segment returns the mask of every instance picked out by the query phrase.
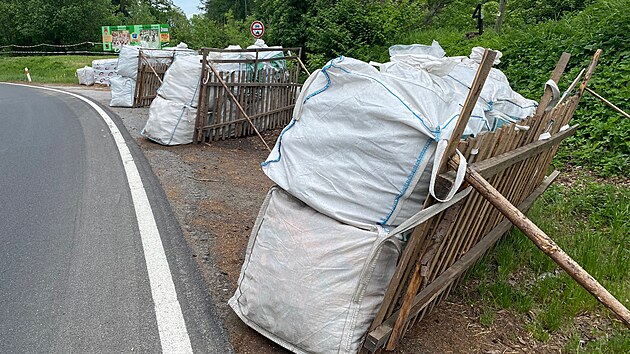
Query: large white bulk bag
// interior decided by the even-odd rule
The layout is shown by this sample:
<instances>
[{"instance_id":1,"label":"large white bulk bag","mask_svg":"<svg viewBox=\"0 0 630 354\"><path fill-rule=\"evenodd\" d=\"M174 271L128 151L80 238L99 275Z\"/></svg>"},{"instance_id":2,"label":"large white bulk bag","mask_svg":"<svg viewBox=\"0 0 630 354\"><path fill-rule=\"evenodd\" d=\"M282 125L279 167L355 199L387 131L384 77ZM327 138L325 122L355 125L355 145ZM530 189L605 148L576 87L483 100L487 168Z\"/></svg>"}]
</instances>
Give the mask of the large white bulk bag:
<instances>
[{"instance_id":1,"label":"large white bulk bag","mask_svg":"<svg viewBox=\"0 0 630 354\"><path fill-rule=\"evenodd\" d=\"M243 53L244 58L251 60L260 59L284 58L283 49L281 46L276 46L270 47L261 39L257 39L253 45L247 47L247 49L255 49L266 48L279 49L275 51L260 51L256 57L256 53L247 52ZM281 70L286 69L286 61L281 59L279 60L259 62L257 70L262 70L271 69L274 70ZM247 67L248 71L254 70L254 64L248 64Z\"/></svg>"},{"instance_id":2,"label":"large white bulk bag","mask_svg":"<svg viewBox=\"0 0 630 354\"><path fill-rule=\"evenodd\" d=\"M391 63L381 64L381 71L392 73L397 72L405 75L409 72L408 68L425 71L435 76L442 78L450 90L460 97L465 97L468 93L482 59L485 48L474 46L469 57L444 57L445 53L437 41L433 41L431 46L415 44L411 45L396 45L389 48ZM492 68L480 95L477 105L485 112L479 116L485 117L483 128L487 130L495 130L505 123L516 122L530 116L536 111L537 101L530 100L513 91L505 74L496 68ZM499 65L502 53L498 52L492 65ZM471 130L476 130L475 126L470 126ZM442 86L442 82L436 84ZM470 130L465 135L470 134Z\"/></svg>"},{"instance_id":3,"label":"large white bulk bag","mask_svg":"<svg viewBox=\"0 0 630 354\"><path fill-rule=\"evenodd\" d=\"M244 322L271 340L296 353L357 353L363 336L378 310L395 269L399 255L400 243L397 238L388 236L379 225L366 230L343 224L316 211L277 187L273 187L268 194L252 231L236 292L228 303Z\"/></svg>"},{"instance_id":4,"label":"large white bulk bag","mask_svg":"<svg viewBox=\"0 0 630 354\"><path fill-rule=\"evenodd\" d=\"M123 45L120 50L117 65L117 73L118 75L136 79L137 77L138 64L139 48L135 46Z\"/></svg>"},{"instance_id":5,"label":"large white bulk bag","mask_svg":"<svg viewBox=\"0 0 630 354\"><path fill-rule=\"evenodd\" d=\"M162 84L158 90L158 95L166 99L188 105L192 107L196 107L198 103L198 99L202 65L202 56L195 55L193 56L183 56L176 59L166 72Z\"/></svg>"},{"instance_id":6,"label":"large white bulk bag","mask_svg":"<svg viewBox=\"0 0 630 354\"><path fill-rule=\"evenodd\" d=\"M439 161L459 115L461 100L431 83L430 79L420 82L381 72L366 63L354 59L341 57L330 62L321 70L316 72L307 80L298 99L292 122L283 130L267 160L263 164L263 171L278 185L319 212L351 225L397 225L421 209L438 169L432 169L434 159ZM441 148L436 157L436 144Z\"/></svg>"},{"instance_id":7,"label":"large white bulk bag","mask_svg":"<svg viewBox=\"0 0 630 354\"><path fill-rule=\"evenodd\" d=\"M164 145L175 145L192 143L194 131L197 110L187 105L167 100L158 95L152 102L149 111L149 116L144 128L143 128L140 135Z\"/></svg>"},{"instance_id":8,"label":"large white bulk bag","mask_svg":"<svg viewBox=\"0 0 630 354\"><path fill-rule=\"evenodd\" d=\"M195 50L189 49L187 44L182 42L180 42L177 46L173 47L167 47L161 48L165 51L173 52L173 55L175 59L179 57L184 56L198 55L198 52Z\"/></svg>"},{"instance_id":9,"label":"large white bulk bag","mask_svg":"<svg viewBox=\"0 0 630 354\"><path fill-rule=\"evenodd\" d=\"M478 104L482 106L488 120L491 130L495 130L506 122L516 122L534 114L538 105L536 101L527 99L512 89L508 80L504 73L500 70L496 68L492 68L489 73L488 77L480 95ZM460 61L447 76L449 78L452 89L463 94L468 92L480 64L483 54L484 48L478 47L473 47L470 58L465 58ZM497 56L493 64L496 65L500 63L501 52L497 52Z\"/></svg>"},{"instance_id":10,"label":"large white bulk bag","mask_svg":"<svg viewBox=\"0 0 630 354\"><path fill-rule=\"evenodd\" d=\"M95 83L94 76L94 69L88 66L86 66L83 68L77 69L75 74L77 77L80 85L85 85L90 86L94 84Z\"/></svg>"},{"instance_id":11,"label":"large white bulk bag","mask_svg":"<svg viewBox=\"0 0 630 354\"><path fill-rule=\"evenodd\" d=\"M135 46L123 45L119 53L117 65L117 74L121 76L137 79L139 52L141 48ZM146 59L146 62L143 58L143 63L157 64L156 63L170 64L173 56L173 51L165 50L143 50L143 54Z\"/></svg>"},{"instance_id":12,"label":"large white bulk bag","mask_svg":"<svg viewBox=\"0 0 630 354\"><path fill-rule=\"evenodd\" d=\"M437 41L433 40L431 46L419 44L405 45L395 45L390 47L389 50L390 57L394 57L398 55L424 55L431 56L437 58L442 58L445 56L445 52Z\"/></svg>"},{"instance_id":13,"label":"large white bulk bag","mask_svg":"<svg viewBox=\"0 0 630 354\"><path fill-rule=\"evenodd\" d=\"M111 88L111 99L109 105L113 107L133 107L134 100L135 86L135 80L128 78L117 76L118 77L113 77L109 80Z\"/></svg>"}]
</instances>

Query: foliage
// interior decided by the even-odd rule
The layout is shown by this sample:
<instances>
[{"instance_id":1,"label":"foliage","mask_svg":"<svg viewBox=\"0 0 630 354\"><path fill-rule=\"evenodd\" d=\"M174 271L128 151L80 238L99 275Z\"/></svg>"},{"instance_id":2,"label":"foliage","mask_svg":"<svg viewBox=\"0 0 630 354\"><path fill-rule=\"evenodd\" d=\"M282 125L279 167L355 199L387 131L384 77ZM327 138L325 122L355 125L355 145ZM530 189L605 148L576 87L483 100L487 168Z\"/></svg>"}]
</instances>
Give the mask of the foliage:
<instances>
[{"instance_id":1,"label":"foliage","mask_svg":"<svg viewBox=\"0 0 630 354\"><path fill-rule=\"evenodd\" d=\"M76 69L91 65L92 60L110 58L105 56L88 56L66 55L64 56L41 56L19 57L10 57L0 56L0 81L13 81L15 82L27 80L23 68L28 67L34 83L77 83L78 81L75 75Z\"/></svg>"},{"instance_id":2,"label":"foliage","mask_svg":"<svg viewBox=\"0 0 630 354\"><path fill-rule=\"evenodd\" d=\"M2 0L0 4L0 45L11 44L30 45L42 43L50 43L54 44L82 42L97 39L96 35L100 32L101 21L112 18L112 8L110 0L92 0L88 1L72 0Z\"/></svg>"},{"instance_id":3,"label":"foliage","mask_svg":"<svg viewBox=\"0 0 630 354\"><path fill-rule=\"evenodd\" d=\"M483 36L467 40L459 29L443 28L409 33L399 36L397 43L429 43L433 39L438 40L449 55L468 55L471 47L482 46L500 50L503 54L499 68L507 75L514 89L527 97L536 99L542 95L544 84L562 52L565 51L573 55L560 85L561 90L566 88L582 68L587 67L596 49L603 48L603 54L589 86L624 110L630 113L630 34L630 18L624 14L630 6L630 0L602 0L594 3L580 12L568 14L561 19L532 25L517 24L520 28L512 28L499 36L488 30ZM586 93L572 122L582 125L576 135L565 142L559 152L558 162L589 166L603 176L616 175L630 175L630 120L626 119ZM509 28L510 22L508 17L505 28Z\"/></svg>"},{"instance_id":4,"label":"foliage","mask_svg":"<svg viewBox=\"0 0 630 354\"><path fill-rule=\"evenodd\" d=\"M337 1L323 0L317 0L311 10L306 17L309 22L307 48L310 52L309 63L314 66L321 66L332 57L343 55L349 56L364 60L369 60L373 58L373 52L375 48L387 49L398 33L405 33L415 27L422 19L422 10L416 6L419 2L413 1L400 1L386 0L379 2L363 0L341 0Z\"/></svg>"},{"instance_id":5,"label":"foliage","mask_svg":"<svg viewBox=\"0 0 630 354\"><path fill-rule=\"evenodd\" d=\"M0 5L0 45L14 44L19 45L31 45L43 43L54 44L73 44L86 41L99 42L101 26L108 25L170 23L173 28L172 36L176 42L181 31L184 36L190 24L181 10L172 4L172 0L42 0L1 0Z\"/></svg>"},{"instance_id":6,"label":"foliage","mask_svg":"<svg viewBox=\"0 0 630 354\"><path fill-rule=\"evenodd\" d=\"M258 0L256 7L256 17L267 24L266 34L265 37L268 42L286 47L305 46L308 39L308 22L307 15L310 9L314 6L315 0Z\"/></svg>"},{"instance_id":7,"label":"foliage","mask_svg":"<svg viewBox=\"0 0 630 354\"><path fill-rule=\"evenodd\" d=\"M201 15L194 15L191 20L192 24L191 29L190 38L187 43L194 48L210 47L215 48L223 48L229 45L239 45L244 48L255 42L249 33L249 26L253 19L249 18L246 20L236 20L230 11L225 15L224 24L218 22Z\"/></svg>"},{"instance_id":8,"label":"foliage","mask_svg":"<svg viewBox=\"0 0 630 354\"><path fill-rule=\"evenodd\" d=\"M480 301L487 312L506 309L529 319L527 328L537 340L548 341L553 334L578 337L578 344L571 341L567 344L567 351L579 350L579 332L572 334L574 317L588 313L594 316L607 318L612 315L566 273L560 271L555 263L537 248L520 231L512 230L473 270L471 275L480 279L472 293L465 294L472 303ZM626 306L630 305L630 252L625 246L630 240L630 189L597 183L587 176L581 176L572 187L552 186L535 205L530 214L531 219ZM604 320L586 349L601 352L629 352L630 342L624 340L622 324ZM482 315L480 322L487 324L487 316Z\"/></svg>"},{"instance_id":9,"label":"foliage","mask_svg":"<svg viewBox=\"0 0 630 354\"><path fill-rule=\"evenodd\" d=\"M238 1L224 0L201 0L202 6L208 19L221 23L225 20L224 16L229 12L238 20L245 20L252 11L255 6L255 1L249 0Z\"/></svg>"}]
</instances>

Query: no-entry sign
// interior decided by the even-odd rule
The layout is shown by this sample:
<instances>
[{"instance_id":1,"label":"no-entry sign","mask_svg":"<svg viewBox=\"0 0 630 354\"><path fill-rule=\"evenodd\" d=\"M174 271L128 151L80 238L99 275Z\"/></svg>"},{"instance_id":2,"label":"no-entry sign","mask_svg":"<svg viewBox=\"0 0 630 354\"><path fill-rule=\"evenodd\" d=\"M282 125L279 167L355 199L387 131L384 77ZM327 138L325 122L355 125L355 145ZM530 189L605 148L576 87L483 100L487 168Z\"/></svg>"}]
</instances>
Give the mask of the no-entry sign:
<instances>
[{"instance_id":1,"label":"no-entry sign","mask_svg":"<svg viewBox=\"0 0 630 354\"><path fill-rule=\"evenodd\" d=\"M265 28L262 22L257 20L252 23L250 27L251 34L256 38L261 38L264 34Z\"/></svg>"}]
</instances>

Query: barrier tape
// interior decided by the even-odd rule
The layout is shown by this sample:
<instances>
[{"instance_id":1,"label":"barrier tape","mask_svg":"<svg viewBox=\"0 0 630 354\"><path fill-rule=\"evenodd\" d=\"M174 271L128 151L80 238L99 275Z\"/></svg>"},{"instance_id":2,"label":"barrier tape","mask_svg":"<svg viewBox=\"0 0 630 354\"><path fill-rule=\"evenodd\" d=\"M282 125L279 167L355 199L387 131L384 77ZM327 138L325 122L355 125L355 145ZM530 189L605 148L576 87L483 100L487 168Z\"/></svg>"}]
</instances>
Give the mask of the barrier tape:
<instances>
[{"instance_id":1,"label":"barrier tape","mask_svg":"<svg viewBox=\"0 0 630 354\"><path fill-rule=\"evenodd\" d=\"M0 55L7 54L94 54L116 56L119 54L115 52L91 51L10 51L4 52L0 51Z\"/></svg>"},{"instance_id":2,"label":"barrier tape","mask_svg":"<svg viewBox=\"0 0 630 354\"><path fill-rule=\"evenodd\" d=\"M87 44L94 45L101 45L104 43L100 42L95 42L85 41L87 42L83 42L74 44L47 44L45 43L33 45L18 45L12 44L8 45L0 46L0 49L8 48L12 47L19 48L34 48L42 46L61 48L68 47L74 47L83 45Z\"/></svg>"}]
</instances>

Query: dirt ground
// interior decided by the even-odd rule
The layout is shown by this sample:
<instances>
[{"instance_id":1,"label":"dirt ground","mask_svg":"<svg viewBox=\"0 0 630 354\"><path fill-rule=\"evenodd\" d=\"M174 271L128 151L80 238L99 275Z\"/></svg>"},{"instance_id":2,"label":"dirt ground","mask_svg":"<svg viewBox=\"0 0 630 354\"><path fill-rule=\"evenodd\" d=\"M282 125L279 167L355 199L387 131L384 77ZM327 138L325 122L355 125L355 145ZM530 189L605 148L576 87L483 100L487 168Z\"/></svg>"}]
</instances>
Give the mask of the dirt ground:
<instances>
[{"instance_id":1,"label":"dirt ground","mask_svg":"<svg viewBox=\"0 0 630 354\"><path fill-rule=\"evenodd\" d=\"M148 109L111 108L119 116L146 156L165 190L171 206L178 220L217 307L218 314L229 332L232 345L237 353L289 353L246 326L234 313L226 303L235 291L251 229L267 191L274 184L261 172L260 163L266 159L268 152L256 137L229 140L208 144L168 147L159 145L141 137L139 133L148 115ZM482 310L477 307L468 305L460 293L455 292L408 332L395 353L558 353L567 339L556 335L549 342L542 344L533 339L523 327L524 320L515 318L511 313L501 311L497 313L491 326L483 326L479 320ZM95 99L106 106L109 99L109 91L63 87ZM271 145L275 142L279 131L264 133L265 140ZM468 285L464 284L462 288L464 293Z\"/></svg>"},{"instance_id":2,"label":"dirt ground","mask_svg":"<svg viewBox=\"0 0 630 354\"><path fill-rule=\"evenodd\" d=\"M229 332L236 353L289 353L246 326L234 313L226 303L235 291L251 229L267 191L273 184L262 172L260 164L269 155L257 137L251 137L195 146L163 147L142 138L136 139L152 164L166 151L177 156L179 161L176 165L154 169L165 190L199 266L202 270L210 291L217 304L219 314ZM546 353L558 353L561 346L548 343L543 346L537 343L508 312L497 313L493 325L487 328L479 323L481 309L465 305L462 297L455 294L415 326L406 336L396 353L523 353L527 352ZM265 136L268 142L275 142L277 131Z\"/></svg>"}]
</instances>

